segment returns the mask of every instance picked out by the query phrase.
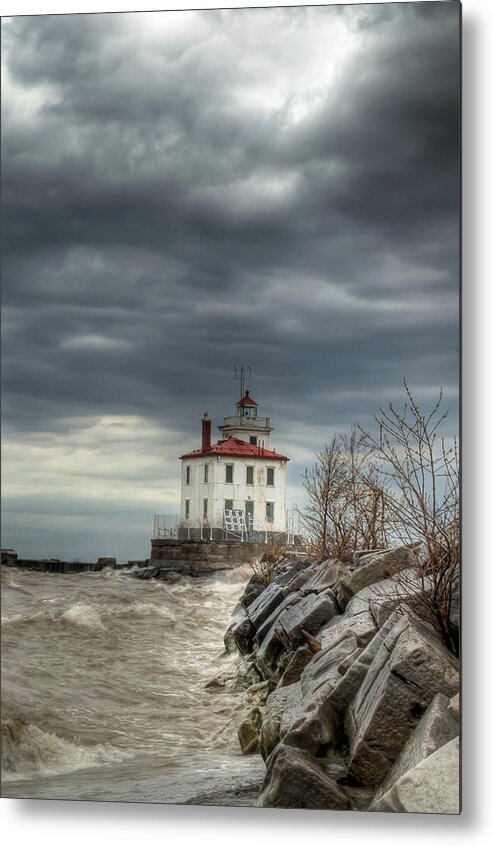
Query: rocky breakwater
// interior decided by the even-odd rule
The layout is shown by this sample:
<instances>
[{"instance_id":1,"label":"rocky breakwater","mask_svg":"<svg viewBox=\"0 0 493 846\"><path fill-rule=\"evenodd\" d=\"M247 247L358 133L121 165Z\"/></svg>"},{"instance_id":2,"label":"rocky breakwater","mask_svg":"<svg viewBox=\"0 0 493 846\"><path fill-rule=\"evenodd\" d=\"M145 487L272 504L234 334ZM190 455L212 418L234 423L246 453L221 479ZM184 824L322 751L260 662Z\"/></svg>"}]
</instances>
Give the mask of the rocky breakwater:
<instances>
[{"instance_id":1,"label":"rocky breakwater","mask_svg":"<svg viewBox=\"0 0 493 846\"><path fill-rule=\"evenodd\" d=\"M243 657L247 686L238 734L244 754L261 753L267 769L256 805L266 807L440 813L459 814L459 662L443 644L427 613L423 595L430 588L422 574L419 548L402 547L361 556L353 570L335 559L319 562L282 560L267 587L257 575L249 580L224 641L228 649L237 649Z\"/></svg>"}]
</instances>

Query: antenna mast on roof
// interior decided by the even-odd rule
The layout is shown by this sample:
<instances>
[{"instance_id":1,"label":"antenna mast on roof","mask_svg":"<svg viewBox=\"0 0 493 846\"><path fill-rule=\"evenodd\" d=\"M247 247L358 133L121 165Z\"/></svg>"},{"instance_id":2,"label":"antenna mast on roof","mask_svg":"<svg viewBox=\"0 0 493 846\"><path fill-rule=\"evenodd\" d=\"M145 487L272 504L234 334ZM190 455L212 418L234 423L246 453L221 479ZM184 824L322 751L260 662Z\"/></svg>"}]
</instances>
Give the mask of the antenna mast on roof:
<instances>
[{"instance_id":1,"label":"antenna mast on roof","mask_svg":"<svg viewBox=\"0 0 493 846\"><path fill-rule=\"evenodd\" d=\"M249 366L246 367L242 365L241 367L234 367L234 375L235 381L240 381L240 399L244 398L245 390L251 378L251 367Z\"/></svg>"}]
</instances>

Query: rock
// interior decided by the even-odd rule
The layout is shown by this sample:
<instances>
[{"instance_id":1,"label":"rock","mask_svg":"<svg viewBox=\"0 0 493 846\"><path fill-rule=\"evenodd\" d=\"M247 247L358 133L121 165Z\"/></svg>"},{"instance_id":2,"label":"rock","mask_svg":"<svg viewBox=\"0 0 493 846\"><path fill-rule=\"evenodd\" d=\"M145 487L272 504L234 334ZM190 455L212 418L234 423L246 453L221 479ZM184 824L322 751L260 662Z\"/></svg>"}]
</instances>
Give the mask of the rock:
<instances>
[{"instance_id":1,"label":"rock","mask_svg":"<svg viewBox=\"0 0 493 846\"><path fill-rule=\"evenodd\" d=\"M227 686L231 687L234 677L231 673L223 673L218 676L212 679L204 685L204 689L213 691L218 690L224 690Z\"/></svg>"},{"instance_id":2,"label":"rock","mask_svg":"<svg viewBox=\"0 0 493 846\"><path fill-rule=\"evenodd\" d=\"M236 643L234 639L233 633L233 629L236 623L232 622L227 629L223 639L225 650L228 653L234 652L236 648Z\"/></svg>"},{"instance_id":3,"label":"rock","mask_svg":"<svg viewBox=\"0 0 493 846\"><path fill-rule=\"evenodd\" d=\"M264 705L267 698L273 689L272 683L268 681L263 681L252 685L245 691L245 699L250 706L259 705Z\"/></svg>"},{"instance_id":4,"label":"rock","mask_svg":"<svg viewBox=\"0 0 493 846\"><path fill-rule=\"evenodd\" d=\"M460 694L458 693L453 697L451 698L449 704L448 708L450 713L459 723L460 721Z\"/></svg>"},{"instance_id":5,"label":"rock","mask_svg":"<svg viewBox=\"0 0 493 846\"><path fill-rule=\"evenodd\" d=\"M269 679L274 676L279 658L284 649L284 645L280 637L280 627L275 623L269 630L255 654L254 658L255 664L262 678Z\"/></svg>"},{"instance_id":6,"label":"rock","mask_svg":"<svg viewBox=\"0 0 493 846\"><path fill-rule=\"evenodd\" d=\"M257 753L259 749L260 732L262 724L262 713L259 707L255 706L243 715L238 728L238 738L243 754L247 755Z\"/></svg>"},{"instance_id":7,"label":"rock","mask_svg":"<svg viewBox=\"0 0 493 846\"><path fill-rule=\"evenodd\" d=\"M459 669L457 659L441 645L426 625L406 614L392 629L380 646L346 715L346 730L350 743L350 775L362 784L378 786L384 779L419 720L436 693L441 692L450 697L457 692L459 685Z\"/></svg>"},{"instance_id":8,"label":"rock","mask_svg":"<svg viewBox=\"0 0 493 846\"><path fill-rule=\"evenodd\" d=\"M234 624L231 633L234 642L239 652L244 655L252 652L253 648L253 641L255 634L255 628L250 619L246 615L243 620Z\"/></svg>"},{"instance_id":9,"label":"rock","mask_svg":"<svg viewBox=\"0 0 493 846\"><path fill-rule=\"evenodd\" d=\"M303 586L303 592L308 593L312 592L319 593L324 591L329 588L334 588L336 584L344 578L349 577L350 572L346 566L337 559L330 559L323 562L315 568L313 573Z\"/></svg>"},{"instance_id":10,"label":"rock","mask_svg":"<svg viewBox=\"0 0 493 846\"><path fill-rule=\"evenodd\" d=\"M240 603L247 609L253 602L264 590L266 586L262 580L257 575L253 575L248 582L241 598Z\"/></svg>"},{"instance_id":11,"label":"rock","mask_svg":"<svg viewBox=\"0 0 493 846\"><path fill-rule=\"evenodd\" d=\"M434 698L412 734L404 746L400 755L375 795L375 801L385 793L408 771L412 769L426 758L458 735L459 728L457 720L453 717L449 710L449 700L443 694L437 694Z\"/></svg>"},{"instance_id":12,"label":"rock","mask_svg":"<svg viewBox=\"0 0 493 846\"><path fill-rule=\"evenodd\" d=\"M312 659L314 654L307 644L298 648L293 654L279 682L280 687L288 685L299 681L301 674L307 665Z\"/></svg>"},{"instance_id":13,"label":"rock","mask_svg":"<svg viewBox=\"0 0 493 846\"><path fill-rule=\"evenodd\" d=\"M286 590L293 591L299 591L312 577L316 570L316 565L312 564L304 569L301 569L291 577L291 578L284 586Z\"/></svg>"},{"instance_id":14,"label":"rock","mask_svg":"<svg viewBox=\"0 0 493 846\"><path fill-rule=\"evenodd\" d=\"M388 791L370 806L370 811L382 811L416 813L460 814L460 799L459 738L457 737L441 747L399 778Z\"/></svg>"},{"instance_id":15,"label":"rock","mask_svg":"<svg viewBox=\"0 0 493 846\"><path fill-rule=\"evenodd\" d=\"M234 689L237 690L247 688L262 681L262 678L254 665L252 656L248 656L237 663L234 672Z\"/></svg>"},{"instance_id":16,"label":"rock","mask_svg":"<svg viewBox=\"0 0 493 846\"><path fill-rule=\"evenodd\" d=\"M312 563L310 560L300 559L294 563L288 559L278 570L273 581L280 586L288 586L291 580L300 572L304 572Z\"/></svg>"},{"instance_id":17,"label":"rock","mask_svg":"<svg viewBox=\"0 0 493 846\"><path fill-rule=\"evenodd\" d=\"M277 619L280 613L285 609L291 607L299 602L302 598L302 593L295 591L297 592L291 592L286 596L257 630L254 640L254 646L259 646L271 627Z\"/></svg>"},{"instance_id":18,"label":"rock","mask_svg":"<svg viewBox=\"0 0 493 846\"><path fill-rule=\"evenodd\" d=\"M322 650L329 648L340 639L342 633L349 631L353 633L356 638L358 646L362 647L366 646L376 633L377 629L374 619L369 610L359 611L353 614L348 605L345 614L333 618L332 620L317 633L317 639L321 642Z\"/></svg>"},{"instance_id":19,"label":"rock","mask_svg":"<svg viewBox=\"0 0 493 846\"><path fill-rule=\"evenodd\" d=\"M312 701L299 719L295 721L283 738L283 744L302 749L318 757L325 757L329 751L335 751L340 744L340 721L334 709L324 701Z\"/></svg>"},{"instance_id":20,"label":"rock","mask_svg":"<svg viewBox=\"0 0 493 846\"><path fill-rule=\"evenodd\" d=\"M352 597L364 588L391 577L404 570L418 568L419 562L414 552L406 547L399 547L392 550L382 552L363 558L362 563L347 577L340 581L336 595L343 608Z\"/></svg>"},{"instance_id":21,"label":"rock","mask_svg":"<svg viewBox=\"0 0 493 846\"><path fill-rule=\"evenodd\" d=\"M328 701L337 712L342 713L346 710L358 691L375 656L382 643L396 623L400 618L399 612L395 612L384 625L374 636L363 650L357 656L345 673L337 680L335 685L328 695Z\"/></svg>"},{"instance_id":22,"label":"rock","mask_svg":"<svg viewBox=\"0 0 493 846\"><path fill-rule=\"evenodd\" d=\"M257 631L262 624L273 612L276 607L284 600L286 593L278 584L271 582L257 598L251 604L248 609L248 617Z\"/></svg>"},{"instance_id":23,"label":"rock","mask_svg":"<svg viewBox=\"0 0 493 846\"><path fill-rule=\"evenodd\" d=\"M366 611L371 614L377 627L381 626L394 610L398 610L401 606L412 607L421 616L420 610L423 605L422 598L430 586L430 580L415 569L407 569L401 571L391 578L385 579L362 589L351 598L345 609L345 614L350 616Z\"/></svg>"},{"instance_id":24,"label":"rock","mask_svg":"<svg viewBox=\"0 0 493 846\"><path fill-rule=\"evenodd\" d=\"M357 646L357 638L350 629L340 631L338 639L331 644L330 648L325 648L314 656L301 675L301 682L304 699L308 701L315 696L327 696L332 689L336 686L340 679L339 665Z\"/></svg>"},{"instance_id":25,"label":"rock","mask_svg":"<svg viewBox=\"0 0 493 846\"><path fill-rule=\"evenodd\" d=\"M346 675L348 671L359 656L363 650L362 648L357 646L344 658L338 666L337 669L340 676Z\"/></svg>"},{"instance_id":26,"label":"rock","mask_svg":"<svg viewBox=\"0 0 493 846\"><path fill-rule=\"evenodd\" d=\"M291 685L278 688L268 697L263 717L260 741L260 751L265 761L294 723L298 721L302 715L303 709L300 681Z\"/></svg>"},{"instance_id":27,"label":"rock","mask_svg":"<svg viewBox=\"0 0 493 846\"><path fill-rule=\"evenodd\" d=\"M320 594L309 594L288 609L283 610L277 619L278 624L281 628L280 636L287 649L296 648L304 642L303 629L314 636L321 626L337 614L338 610L334 595L330 589Z\"/></svg>"},{"instance_id":28,"label":"rock","mask_svg":"<svg viewBox=\"0 0 493 846\"><path fill-rule=\"evenodd\" d=\"M269 761L266 776L257 803L258 807L329 809L345 810L350 808L350 801L346 794L327 774L319 761L307 752L281 744L271 757Z\"/></svg>"},{"instance_id":29,"label":"rock","mask_svg":"<svg viewBox=\"0 0 493 846\"><path fill-rule=\"evenodd\" d=\"M386 552L387 550L374 548L376 549L358 550L353 553L353 569L357 567L362 563L363 563L362 559L372 556Z\"/></svg>"}]
</instances>

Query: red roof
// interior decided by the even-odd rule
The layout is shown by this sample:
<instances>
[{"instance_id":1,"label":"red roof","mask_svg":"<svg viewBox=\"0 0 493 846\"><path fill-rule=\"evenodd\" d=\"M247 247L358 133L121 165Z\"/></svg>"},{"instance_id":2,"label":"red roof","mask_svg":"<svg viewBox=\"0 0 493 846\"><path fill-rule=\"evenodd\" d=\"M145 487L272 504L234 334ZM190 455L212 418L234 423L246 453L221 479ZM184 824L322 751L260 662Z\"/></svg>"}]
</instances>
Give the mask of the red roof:
<instances>
[{"instance_id":1,"label":"red roof","mask_svg":"<svg viewBox=\"0 0 493 846\"><path fill-rule=\"evenodd\" d=\"M244 397L237 402L236 405L242 407L248 406L252 406L256 407L258 405L256 401L250 396L249 391L250 390L246 390Z\"/></svg>"},{"instance_id":2,"label":"red roof","mask_svg":"<svg viewBox=\"0 0 493 846\"><path fill-rule=\"evenodd\" d=\"M181 459L187 459L198 458L217 455L223 456L261 458L272 460L288 461L288 458L275 452L249 443L234 437L219 441L207 450L203 450L199 449L187 454L180 456Z\"/></svg>"}]
</instances>

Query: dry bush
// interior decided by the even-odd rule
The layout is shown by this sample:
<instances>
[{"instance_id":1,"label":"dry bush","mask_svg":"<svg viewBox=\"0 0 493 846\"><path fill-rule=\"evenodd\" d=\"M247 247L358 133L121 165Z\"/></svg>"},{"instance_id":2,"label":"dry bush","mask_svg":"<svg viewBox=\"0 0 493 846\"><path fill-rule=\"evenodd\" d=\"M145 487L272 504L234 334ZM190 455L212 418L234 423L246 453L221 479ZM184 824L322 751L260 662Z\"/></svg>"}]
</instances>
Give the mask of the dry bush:
<instances>
[{"instance_id":1,"label":"dry bush","mask_svg":"<svg viewBox=\"0 0 493 846\"><path fill-rule=\"evenodd\" d=\"M270 543L267 547L266 551L259 558L253 557L247 562L252 571L254 576L266 587L272 582L275 576L277 568L286 555L286 546L283 544Z\"/></svg>"},{"instance_id":2,"label":"dry bush","mask_svg":"<svg viewBox=\"0 0 493 846\"><path fill-rule=\"evenodd\" d=\"M302 476L308 503L300 515L312 548L312 554L350 561L355 550L382 549L391 545L422 546L421 563L408 586L408 596L418 580L422 588L423 616L432 619L446 646L457 655L459 650L457 626L450 620L453 606L458 600L460 546L459 531L459 459L457 439L446 442L441 433L448 412L442 410L442 392L429 413L423 413L404 380L406 399L401 410L391 404L373 416L378 427L375 434L357 426L347 435L336 434L316 457L315 465ZM403 602L407 592L403 584Z\"/></svg>"},{"instance_id":3,"label":"dry bush","mask_svg":"<svg viewBox=\"0 0 493 846\"><path fill-rule=\"evenodd\" d=\"M350 560L355 549L385 548L387 540L385 513L385 494L373 462L372 449L367 446L361 433L354 427L350 435L336 434L323 450L317 454L315 463L310 470L306 470L303 476L303 484L308 502L300 516L309 539L313 554L325 557L336 557L343 561Z\"/></svg>"},{"instance_id":4,"label":"dry bush","mask_svg":"<svg viewBox=\"0 0 493 846\"><path fill-rule=\"evenodd\" d=\"M401 411L390 404L388 409L380 409L375 418L378 427L376 436L360 428L364 443L380 462L379 474L386 482L386 520L389 536L406 545L421 542L424 552L422 564L415 576L422 581L425 604L441 634L444 643L456 654L459 649L457 633L451 623L451 609L457 589L460 558L459 517L459 456L456 438L447 444L439 432L448 413L442 410L442 391L431 411L425 415L417 403L405 381L404 383L407 399Z\"/></svg>"}]
</instances>

